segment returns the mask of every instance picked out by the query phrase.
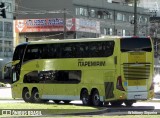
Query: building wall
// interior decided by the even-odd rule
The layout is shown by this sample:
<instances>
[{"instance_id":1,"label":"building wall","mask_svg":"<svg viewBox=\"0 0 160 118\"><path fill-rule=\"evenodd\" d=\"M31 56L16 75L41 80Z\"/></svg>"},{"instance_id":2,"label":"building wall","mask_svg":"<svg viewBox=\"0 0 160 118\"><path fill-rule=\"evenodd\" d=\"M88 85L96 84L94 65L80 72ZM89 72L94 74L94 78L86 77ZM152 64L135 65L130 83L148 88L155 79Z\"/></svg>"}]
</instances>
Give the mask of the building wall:
<instances>
[{"instance_id":1,"label":"building wall","mask_svg":"<svg viewBox=\"0 0 160 118\"><path fill-rule=\"evenodd\" d=\"M110 3L113 2L125 2L124 0L122 1L116 0L118 1L98 0L66 0L62 0L56 1L56 4L54 4L55 0L45 0L47 1L41 0L18 0L21 2L17 3L19 7L16 9L19 11L25 11L29 9L30 12L26 12L29 14L20 14L16 15L17 20L18 19L33 18L53 18L60 17L62 18L64 14L60 12L63 12L58 10L63 10L65 7L67 11L67 18L74 17L80 18L93 19L101 22L101 34L104 35L118 35L122 36L127 35L133 35L133 31L134 25L130 23L134 20L133 19L134 10L133 6L129 6L125 4ZM148 26L149 28L149 14L144 11L146 10L142 8L138 8L137 10L138 16L138 35L147 36L149 33ZM48 14L48 12L42 11L43 10L49 10L53 14ZM91 16L91 14L94 10L96 16ZM105 15L101 12L102 10L106 12ZM55 12L59 11L58 15L52 12ZM41 10L44 14L40 14ZM99 12L101 14L96 14ZM38 5L36 4L39 3Z\"/></svg>"},{"instance_id":2,"label":"building wall","mask_svg":"<svg viewBox=\"0 0 160 118\"><path fill-rule=\"evenodd\" d=\"M134 8L131 6L120 4L109 3L104 0L93 0L95 1L88 0L84 0L78 1L80 0L74 0L74 2L73 3L76 10L76 15L80 17L95 19L101 22L101 31L102 35L118 35L122 36L127 35L133 35L134 24L130 22L133 22L134 18L133 19L134 13ZM149 19L150 15L144 11L146 10L142 8L137 8L138 18L137 17L138 27L138 31L137 35L143 36L147 36L149 33ZM109 28L110 32L109 33L105 33ZM93 14L93 10L95 14L94 16L90 14ZM100 15L99 12L99 11L101 11ZM79 13L77 12L79 9ZM85 12L85 13L83 12L84 10ZM105 15L104 13L105 11Z\"/></svg>"},{"instance_id":3,"label":"building wall","mask_svg":"<svg viewBox=\"0 0 160 118\"><path fill-rule=\"evenodd\" d=\"M15 6L14 0L0 0L0 3L3 2L5 3L5 6L7 6L6 13L6 18L2 18L1 16L0 21L0 79L3 78L2 69L2 68L6 62L11 61L13 53L13 13Z\"/></svg>"},{"instance_id":4,"label":"building wall","mask_svg":"<svg viewBox=\"0 0 160 118\"><path fill-rule=\"evenodd\" d=\"M69 13L70 11L70 15L67 15L67 17L74 17L71 15L74 15L72 4L72 0L16 0L16 11L18 12L20 12L15 15L16 17L16 19L20 19L37 18L58 18L63 17L63 13L62 13L64 9L65 8ZM50 11L51 13L48 12Z\"/></svg>"},{"instance_id":5,"label":"building wall","mask_svg":"<svg viewBox=\"0 0 160 118\"><path fill-rule=\"evenodd\" d=\"M152 17L153 16L155 15L160 16L160 0L139 0L139 6L147 9L147 11L151 13Z\"/></svg>"}]
</instances>

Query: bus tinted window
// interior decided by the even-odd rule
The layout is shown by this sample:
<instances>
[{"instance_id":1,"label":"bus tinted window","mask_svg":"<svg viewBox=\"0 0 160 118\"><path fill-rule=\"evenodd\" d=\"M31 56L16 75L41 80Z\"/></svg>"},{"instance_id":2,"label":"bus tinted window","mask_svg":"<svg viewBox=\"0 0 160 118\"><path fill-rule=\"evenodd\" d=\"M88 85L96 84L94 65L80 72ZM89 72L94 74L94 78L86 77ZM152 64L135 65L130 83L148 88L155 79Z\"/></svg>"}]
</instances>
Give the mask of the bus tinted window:
<instances>
[{"instance_id":1,"label":"bus tinted window","mask_svg":"<svg viewBox=\"0 0 160 118\"><path fill-rule=\"evenodd\" d=\"M121 41L121 50L122 52L133 51L142 51L151 52L152 50L151 42L149 38L123 38L119 41Z\"/></svg>"},{"instance_id":2,"label":"bus tinted window","mask_svg":"<svg viewBox=\"0 0 160 118\"><path fill-rule=\"evenodd\" d=\"M42 45L40 46L32 45L28 45L25 53L24 60L23 59L24 62L32 59L37 59L41 56L42 48L41 50Z\"/></svg>"},{"instance_id":3,"label":"bus tinted window","mask_svg":"<svg viewBox=\"0 0 160 118\"><path fill-rule=\"evenodd\" d=\"M13 62L15 60L21 60L23 57L24 51L26 47L26 45L19 45L21 46L17 46L14 52L13 58Z\"/></svg>"},{"instance_id":4,"label":"bus tinted window","mask_svg":"<svg viewBox=\"0 0 160 118\"><path fill-rule=\"evenodd\" d=\"M47 59L54 58L59 58L60 52L59 44L55 44L57 43L53 44L49 44L39 45L36 46L40 48L38 49L42 51L40 57L41 59L45 59L49 58Z\"/></svg>"},{"instance_id":5,"label":"bus tinted window","mask_svg":"<svg viewBox=\"0 0 160 118\"><path fill-rule=\"evenodd\" d=\"M79 70L57 70L53 71L55 70L51 70L49 71L43 71L37 72L39 71L33 71L26 74L25 74L23 82L26 83L73 83L71 84L75 83L79 83L81 80L81 71Z\"/></svg>"},{"instance_id":6,"label":"bus tinted window","mask_svg":"<svg viewBox=\"0 0 160 118\"><path fill-rule=\"evenodd\" d=\"M94 42L84 42L66 43L62 43L56 44L58 43L48 44L44 44L32 45L28 45L24 58L24 62L33 59L42 59L59 58L82 58L99 57L107 57L112 55L114 50L114 41L107 41L99 42L101 41L98 41Z\"/></svg>"},{"instance_id":7,"label":"bus tinted window","mask_svg":"<svg viewBox=\"0 0 160 118\"><path fill-rule=\"evenodd\" d=\"M112 55L113 54L114 46L114 41L108 41L104 42L104 41L102 42L98 41L96 42L85 42L69 43L61 44L58 46L62 47L60 53L61 51L61 54L60 58L82 58L99 57L107 57Z\"/></svg>"}]
</instances>

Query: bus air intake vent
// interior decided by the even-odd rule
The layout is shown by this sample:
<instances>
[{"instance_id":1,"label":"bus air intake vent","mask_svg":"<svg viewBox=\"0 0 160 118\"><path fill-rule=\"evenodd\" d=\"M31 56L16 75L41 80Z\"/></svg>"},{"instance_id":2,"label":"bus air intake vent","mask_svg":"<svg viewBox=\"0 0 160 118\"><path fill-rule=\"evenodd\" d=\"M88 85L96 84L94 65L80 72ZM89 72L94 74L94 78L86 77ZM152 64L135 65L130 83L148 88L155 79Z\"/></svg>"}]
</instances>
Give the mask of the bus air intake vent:
<instances>
[{"instance_id":1,"label":"bus air intake vent","mask_svg":"<svg viewBox=\"0 0 160 118\"><path fill-rule=\"evenodd\" d=\"M135 80L140 79L148 79L150 75L150 64L123 64L124 75L125 79L130 80L132 80L137 79Z\"/></svg>"}]
</instances>

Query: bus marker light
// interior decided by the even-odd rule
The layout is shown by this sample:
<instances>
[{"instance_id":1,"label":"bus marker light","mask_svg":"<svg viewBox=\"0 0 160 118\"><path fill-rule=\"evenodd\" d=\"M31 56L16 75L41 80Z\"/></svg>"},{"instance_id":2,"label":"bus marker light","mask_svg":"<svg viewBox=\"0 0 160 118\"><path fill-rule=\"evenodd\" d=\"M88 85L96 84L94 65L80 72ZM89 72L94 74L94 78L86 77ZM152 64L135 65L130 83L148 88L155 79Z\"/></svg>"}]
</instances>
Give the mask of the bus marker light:
<instances>
[{"instance_id":1,"label":"bus marker light","mask_svg":"<svg viewBox=\"0 0 160 118\"><path fill-rule=\"evenodd\" d=\"M118 90L125 91L122 84L122 80L121 76L118 76L117 80L117 84L116 87Z\"/></svg>"}]
</instances>

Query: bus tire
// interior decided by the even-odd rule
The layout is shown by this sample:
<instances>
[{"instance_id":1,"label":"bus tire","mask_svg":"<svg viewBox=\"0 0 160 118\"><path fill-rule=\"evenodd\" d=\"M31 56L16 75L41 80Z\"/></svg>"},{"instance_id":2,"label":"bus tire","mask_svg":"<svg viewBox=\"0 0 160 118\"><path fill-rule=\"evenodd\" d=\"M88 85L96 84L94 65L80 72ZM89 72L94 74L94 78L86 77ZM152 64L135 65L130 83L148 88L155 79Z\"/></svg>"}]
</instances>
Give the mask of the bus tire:
<instances>
[{"instance_id":1,"label":"bus tire","mask_svg":"<svg viewBox=\"0 0 160 118\"><path fill-rule=\"evenodd\" d=\"M112 106L121 106L123 102L124 101L112 101L114 102L110 102Z\"/></svg>"},{"instance_id":2,"label":"bus tire","mask_svg":"<svg viewBox=\"0 0 160 118\"><path fill-rule=\"evenodd\" d=\"M56 104L59 104L60 102L60 100L54 100L55 105Z\"/></svg>"},{"instance_id":3,"label":"bus tire","mask_svg":"<svg viewBox=\"0 0 160 118\"><path fill-rule=\"evenodd\" d=\"M68 104L72 101L68 100L64 100L62 101L66 104Z\"/></svg>"},{"instance_id":4,"label":"bus tire","mask_svg":"<svg viewBox=\"0 0 160 118\"><path fill-rule=\"evenodd\" d=\"M81 95L80 94L83 105L88 106L86 105L90 105L91 101L90 102L90 97L87 90L85 89L86 90L82 90Z\"/></svg>"},{"instance_id":5,"label":"bus tire","mask_svg":"<svg viewBox=\"0 0 160 118\"><path fill-rule=\"evenodd\" d=\"M94 90L92 94L91 93L91 98L93 106L102 106L103 104L104 103L100 101L100 98L98 90Z\"/></svg>"},{"instance_id":6,"label":"bus tire","mask_svg":"<svg viewBox=\"0 0 160 118\"><path fill-rule=\"evenodd\" d=\"M22 97L25 102L31 102L31 97L29 93L29 91L26 87L24 90L23 88Z\"/></svg>"},{"instance_id":7,"label":"bus tire","mask_svg":"<svg viewBox=\"0 0 160 118\"><path fill-rule=\"evenodd\" d=\"M134 101L125 101L125 105L129 107L131 107L133 105Z\"/></svg>"},{"instance_id":8,"label":"bus tire","mask_svg":"<svg viewBox=\"0 0 160 118\"><path fill-rule=\"evenodd\" d=\"M39 93L40 92L36 89L35 88L32 92L31 97L33 103L39 103L43 102L40 98Z\"/></svg>"}]
</instances>

